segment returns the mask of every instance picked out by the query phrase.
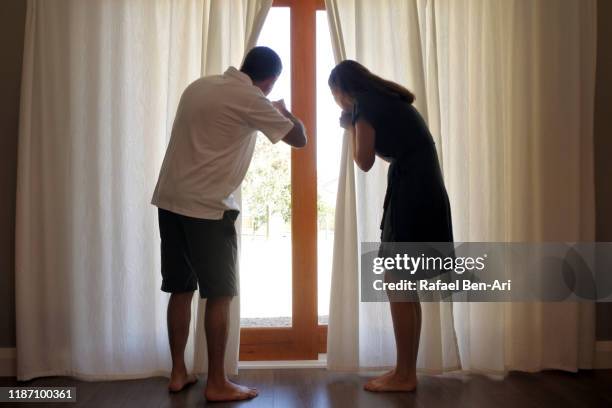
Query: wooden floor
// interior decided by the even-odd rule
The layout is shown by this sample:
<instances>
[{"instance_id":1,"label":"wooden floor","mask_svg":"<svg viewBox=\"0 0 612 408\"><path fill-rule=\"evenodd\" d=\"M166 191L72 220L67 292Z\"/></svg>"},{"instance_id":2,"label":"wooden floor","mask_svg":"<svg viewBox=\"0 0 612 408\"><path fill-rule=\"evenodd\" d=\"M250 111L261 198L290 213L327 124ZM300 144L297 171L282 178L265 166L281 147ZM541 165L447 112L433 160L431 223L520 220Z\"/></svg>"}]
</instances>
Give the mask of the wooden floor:
<instances>
[{"instance_id":1,"label":"wooden floor","mask_svg":"<svg viewBox=\"0 0 612 408\"><path fill-rule=\"evenodd\" d=\"M413 393L374 394L365 391L361 388L370 376L329 372L323 369L279 369L275 370L242 370L236 380L245 384L258 387L261 395L252 401L237 403L220 403L208 404L217 407L276 407L280 408L303 407L373 407L377 408L394 407L507 407L531 408L542 407L612 407L612 370L581 371L577 374L555 371L532 374L512 372L503 380L496 380L480 375L455 374L440 376L419 376L419 389ZM41 378L25 382L18 382L13 378L0 378L0 386L77 386L77 403L52 404L38 403L0 404L4 407L14 406L20 408L29 406L38 407L135 407L139 408L158 407L201 407L207 405L202 395L204 383L202 377L196 385L180 393L171 395L166 390L167 379L163 378L107 382L84 382L64 377Z\"/></svg>"}]
</instances>

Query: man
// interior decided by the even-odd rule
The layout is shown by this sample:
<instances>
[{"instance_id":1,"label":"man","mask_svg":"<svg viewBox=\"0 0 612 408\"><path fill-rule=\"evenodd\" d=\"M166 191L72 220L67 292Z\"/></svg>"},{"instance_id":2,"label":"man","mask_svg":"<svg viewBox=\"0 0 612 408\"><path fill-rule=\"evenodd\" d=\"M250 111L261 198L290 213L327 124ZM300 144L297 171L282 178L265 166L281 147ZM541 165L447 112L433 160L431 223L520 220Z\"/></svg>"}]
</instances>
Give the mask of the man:
<instances>
[{"instance_id":1,"label":"man","mask_svg":"<svg viewBox=\"0 0 612 408\"><path fill-rule=\"evenodd\" d=\"M180 100L168 146L152 201L158 207L161 247L162 291L171 293L167 313L168 332L173 366L168 390L176 392L197 381L196 376L187 373L184 356L190 321L190 307L193 293L199 285L200 296L207 299L205 315L205 328L208 350L208 374L205 396L209 401L227 401L248 399L257 396L257 390L229 382L224 369L224 358L228 334L230 302L237 293L237 278L236 274L237 246L234 222L240 210L232 194L242 182L249 166L256 142L256 131L261 131L273 144L281 140L294 147L303 147L307 143L303 124L285 108L283 101L270 102L266 97L272 89L282 69L281 59L274 51L266 47L256 47L248 52L240 71L231 66L221 75L200 78L187 87Z\"/></svg>"}]
</instances>

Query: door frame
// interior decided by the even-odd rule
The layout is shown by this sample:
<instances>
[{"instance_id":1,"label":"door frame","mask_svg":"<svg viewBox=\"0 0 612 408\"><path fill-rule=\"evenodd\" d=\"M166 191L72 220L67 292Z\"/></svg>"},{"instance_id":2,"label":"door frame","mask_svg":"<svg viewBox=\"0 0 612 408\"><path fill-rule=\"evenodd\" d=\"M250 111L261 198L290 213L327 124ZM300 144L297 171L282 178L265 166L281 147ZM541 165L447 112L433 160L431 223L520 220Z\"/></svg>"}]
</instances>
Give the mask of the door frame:
<instances>
[{"instance_id":1,"label":"door frame","mask_svg":"<svg viewBox=\"0 0 612 408\"><path fill-rule=\"evenodd\" d=\"M327 348L327 325L318 325L317 280L317 184L316 137L316 10L325 10L324 0L274 0L273 7L289 7L291 11L291 79L292 111L304 123L309 141L304 149L291 149L291 199L292 271L292 327L240 328L240 348L239 359L243 361L266 360L317 360L319 353L325 353Z\"/></svg>"}]
</instances>

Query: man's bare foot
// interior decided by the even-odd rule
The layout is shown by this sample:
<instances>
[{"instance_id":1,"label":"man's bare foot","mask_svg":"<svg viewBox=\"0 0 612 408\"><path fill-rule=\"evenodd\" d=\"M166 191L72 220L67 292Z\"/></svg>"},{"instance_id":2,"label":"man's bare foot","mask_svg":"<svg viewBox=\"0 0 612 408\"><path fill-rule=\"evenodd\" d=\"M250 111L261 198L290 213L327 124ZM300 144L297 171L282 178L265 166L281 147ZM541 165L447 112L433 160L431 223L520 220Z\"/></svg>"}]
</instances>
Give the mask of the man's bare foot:
<instances>
[{"instance_id":1,"label":"man's bare foot","mask_svg":"<svg viewBox=\"0 0 612 408\"><path fill-rule=\"evenodd\" d=\"M417 385L417 381L416 377L412 378L408 377L403 377L396 374L395 370L394 370L381 376L373 379L364 385L365 390L373 392L407 392L414 391Z\"/></svg>"},{"instance_id":2,"label":"man's bare foot","mask_svg":"<svg viewBox=\"0 0 612 408\"><path fill-rule=\"evenodd\" d=\"M365 390L371 387L392 376L395 374L395 368L385 373L368 381L369 382L364 385Z\"/></svg>"},{"instance_id":3,"label":"man's bare foot","mask_svg":"<svg viewBox=\"0 0 612 408\"><path fill-rule=\"evenodd\" d=\"M395 369L395 368L391 370L380 376L373 379L372 381L375 380L380 380L385 379L394 375L396 370Z\"/></svg>"},{"instance_id":4,"label":"man's bare foot","mask_svg":"<svg viewBox=\"0 0 612 408\"><path fill-rule=\"evenodd\" d=\"M179 374L172 373L168 386L169 392L178 392L182 390L191 385L196 383L198 379L194 374L178 373Z\"/></svg>"},{"instance_id":5,"label":"man's bare foot","mask_svg":"<svg viewBox=\"0 0 612 408\"><path fill-rule=\"evenodd\" d=\"M245 400L254 398L258 396L258 392L256 389L232 383L231 381L225 379L225 382L219 385L208 382L205 391L205 396L207 400L212 402Z\"/></svg>"}]
</instances>

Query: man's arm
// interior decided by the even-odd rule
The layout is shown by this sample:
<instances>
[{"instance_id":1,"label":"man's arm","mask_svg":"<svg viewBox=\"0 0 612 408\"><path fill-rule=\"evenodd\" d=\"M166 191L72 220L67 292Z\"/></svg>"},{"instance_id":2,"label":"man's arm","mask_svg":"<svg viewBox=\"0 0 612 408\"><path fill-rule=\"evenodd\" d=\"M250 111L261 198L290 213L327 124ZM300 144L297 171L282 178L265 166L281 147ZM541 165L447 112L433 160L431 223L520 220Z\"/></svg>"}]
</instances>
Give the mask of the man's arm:
<instances>
[{"instance_id":1,"label":"man's arm","mask_svg":"<svg viewBox=\"0 0 612 408\"><path fill-rule=\"evenodd\" d=\"M272 103L281 114L293 122L294 126L293 127L282 140L286 143L293 147L297 148L301 148L305 146L307 142L307 138L305 130L303 123L290 112L286 108L283 100L272 102Z\"/></svg>"}]
</instances>

